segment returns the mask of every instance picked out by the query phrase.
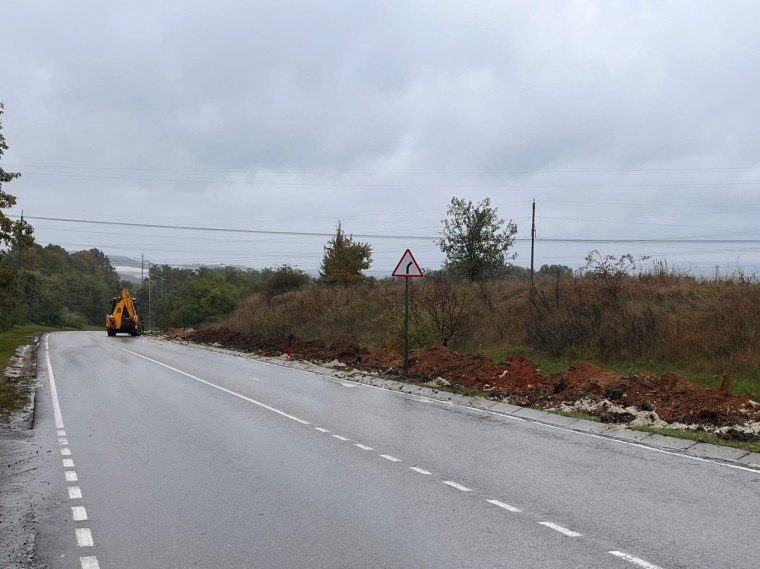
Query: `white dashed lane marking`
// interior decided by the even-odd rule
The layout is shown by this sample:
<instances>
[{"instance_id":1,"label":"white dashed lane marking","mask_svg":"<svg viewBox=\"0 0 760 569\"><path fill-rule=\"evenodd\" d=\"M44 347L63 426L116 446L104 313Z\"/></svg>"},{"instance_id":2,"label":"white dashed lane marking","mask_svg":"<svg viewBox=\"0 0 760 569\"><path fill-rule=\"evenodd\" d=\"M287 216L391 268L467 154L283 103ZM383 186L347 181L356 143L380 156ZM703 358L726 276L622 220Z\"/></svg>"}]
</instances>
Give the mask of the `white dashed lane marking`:
<instances>
[{"instance_id":1,"label":"white dashed lane marking","mask_svg":"<svg viewBox=\"0 0 760 569\"><path fill-rule=\"evenodd\" d=\"M99 564L96 557L80 557L81 569L100 569Z\"/></svg>"},{"instance_id":2,"label":"white dashed lane marking","mask_svg":"<svg viewBox=\"0 0 760 569\"><path fill-rule=\"evenodd\" d=\"M443 483L456 489L465 492L469 492L473 490L456 482L452 481L443 481Z\"/></svg>"},{"instance_id":3,"label":"white dashed lane marking","mask_svg":"<svg viewBox=\"0 0 760 569\"><path fill-rule=\"evenodd\" d=\"M79 547L90 547L94 546L94 543L91 532L89 528L77 528L75 529L77 545Z\"/></svg>"},{"instance_id":4,"label":"white dashed lane marking","mask_svg":"<svg viewBox=\"0 0 760 569\"><path fill-rule=\"evenodd\" d=\"M86 510L84 506L75 506L71 508L72 512L72 517L74 521L85 521L88 519Z\"/></svg>"},{"instance_id":5,"label":"white dashed lane marking","mask_svg":"<svg viewBox=\"0 0 760 569\"><path fill-rule=\"evenodd\" d=\"M50 358L49 345L47 335L44 342L46 366L48 373L56 430L61 455L65 457L71 457L71 451L68 447L69 443L64 426L55 379ZM77 547L94 547L94 542L90 528L75 528ZM74 522L82 522L88 519L87 513L84 506L71 506L72 518ZM80 561L81 569L100 569L96 556L81 556ZM79 486L68 486L67 489L70 500L78 500L82 498L82 493ZM65 470L65 477L67 482L78 482L77 472ZM74 461L70 458L62 458L63 469L74 468Z\"/></svg>"},{"instance_id":6,"label":"white dashed lane marking","mask_svg":"<svg viewBox=\"0 0 760 569\"><path fill-rule=\"evenodd\" d=\"M247 401L304 425L310 425L311 423L280 410L192 375L153 359L123 348L118 348L124 351L200 382ZM662 568L625 553L617 551L609 551L608 553L644 569L662 569ZM583 537L579 533L550 522L538 522L544 526L569 537ZM493 499L485 501L500 508L513 513L520 513L522 510L498 500ZM97 559L93 557L80 557L82 569L99 569ZM443 480L444 484L463 492L472 492L472 489L453 481ZM402 460L391 455L380 454L380 457L392 462L402 462ZM415 466L409 469L415 472L425 475L431 475L431 472ZM57 434L61 437L65 436L62 420L56 420L57 427L61 429ZM372 447L359 443L353 445L362 450L374 450ZM352 439L336 434L330 436L342 441L349 441ZM314 427L317 431L328 434L330 430L323 427ZM73 491L78 491L81 499L81 492L78 487L69 487L70 498ZM63 448L60 453L65 456L71 454L69 448ZM435 401L420 397L413 397L426 402L435 403ZM61 438L58 443L62 445L68 445L68 440ZM354 384L340 383L343 387L356 387ZM69 466L73 467L73 461L68 465L64 459L64 466ZM250 377L255 381L261 381L256 377ZM54 401L54 411L58 402ZM520 418L513 418L517 420L525 420ZM60 417L60 410L56 415ZM88 532L86 528L80 528Z\"/></svg>"},{"instance_id":7,"label":"white dashed lane marking","mask_svg":"<svg viewBox=\"0 0 760 569\"><path fill-rule=\"evenodd\" d=\"M635 565L644 569L663 569L656 565L650 563L641 559L635 557L623 552L615 551L610 551L609 553L619 558L629 562Z\"/></svg>"},{"instance_id":8,"label":"white dashed lane marking","mask_svg":"<svg viewBox=\"0 0 760 569\"><path fill-rule=\"evenodd\" d=\"M582 534L573 531L558 525L551 522L539 522L539 524L549 528L560 533L569 537L580 537Z\"/></svg>"},{"instance_id":9,"label":"white dashed lane marking","mask_svg":"<svg viewBox=\"0 0 760 569\"><path fill-rule=\"evenodd\" d=\"M390 455L379 455L383 458L392 462L401 462L401 459L395 457Z\"/></svg>"},{"instance_id":10,"label":"white dashed lane marking","mask_svg":"<svg viewBox=\"0 0 760 569\"><path fill-rule=\"evenodd\" d=\"M487 502L494 505L513 513L519 513L522 511L517 508L505 503L498 500L487 500Z\"/></svg>"}]
</instances>

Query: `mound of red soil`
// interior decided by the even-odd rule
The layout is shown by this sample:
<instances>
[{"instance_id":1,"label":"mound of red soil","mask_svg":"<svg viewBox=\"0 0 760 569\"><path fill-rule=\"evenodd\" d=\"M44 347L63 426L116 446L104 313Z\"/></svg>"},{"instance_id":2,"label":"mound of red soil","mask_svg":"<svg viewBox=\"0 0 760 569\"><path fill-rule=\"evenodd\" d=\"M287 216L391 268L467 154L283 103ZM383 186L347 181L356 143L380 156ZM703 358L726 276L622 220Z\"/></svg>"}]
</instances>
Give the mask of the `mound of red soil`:
<instances>
[{"instance_id":1,"label":"mound of red soil","mask_svg":"<svg viewBox=\"0 0 760 569\"><path fill-rule=\"evenodd\" d=\"M725 389L709 389L696 386L673 372L660 377L647 373L635 373L625 378L586 362L580 362L566 371L545 377L530 360L515 354L499 365L483 354L459 354L441 345L411 351L409 361L409 377L421 381L443 378L453 385L482 391L498 399L507 399L515 404L554 407L564 403L570 405L582 400L591 403L610 401L624 408L655 412L663 421L716 426L732 426L751 420L760 422L760 407L750 405L750 395L732 395ZM191 331L178 336L190 341L258 353L269 356L281 356L292 345L294 358L318 362L338 361L346 365L368 370L395 373L403 373L403 356L396 345L390 344L371 354L367 349L351 342L337 342L329 346L323 341L306 341L299 338L259 338L248 336L223 328ZM602 417L606 420L624 421L626 414Z\"/></svg>"}]
</instances>

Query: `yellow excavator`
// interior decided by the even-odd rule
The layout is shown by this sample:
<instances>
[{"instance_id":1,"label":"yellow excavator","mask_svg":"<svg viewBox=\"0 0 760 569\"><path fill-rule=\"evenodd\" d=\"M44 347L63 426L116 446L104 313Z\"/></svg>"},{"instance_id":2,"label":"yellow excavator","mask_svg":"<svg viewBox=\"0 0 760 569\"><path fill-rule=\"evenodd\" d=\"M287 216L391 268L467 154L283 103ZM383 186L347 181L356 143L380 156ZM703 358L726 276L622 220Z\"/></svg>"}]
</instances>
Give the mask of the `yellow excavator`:
<instances>
[{"instance_id":1,"label":"yellow excavator","mask_svg":"<svg viewBox=\"0 0 760 569\"><path fill-rule=\"evenodd\" d=\"M140 336L143 332L143 322L137 311L136 302L131 296L127 289L123 289L120 296L114 297L112 301L111 314L106 316L106 327L108 336L114 336L118 333L128 333L132 336Z\"/></svg>"}]
</instances>

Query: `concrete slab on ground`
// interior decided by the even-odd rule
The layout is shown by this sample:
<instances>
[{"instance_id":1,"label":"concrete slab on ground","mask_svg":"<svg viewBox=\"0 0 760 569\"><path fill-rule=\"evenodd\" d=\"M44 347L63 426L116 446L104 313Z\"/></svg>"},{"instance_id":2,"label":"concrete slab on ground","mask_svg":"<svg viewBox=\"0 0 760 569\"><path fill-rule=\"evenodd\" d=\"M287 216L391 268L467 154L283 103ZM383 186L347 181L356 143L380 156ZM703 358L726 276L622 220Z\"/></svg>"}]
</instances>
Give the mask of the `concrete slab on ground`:
<instances>
[{"instance_id":1,"label":"concrete slab on ground","mask_svg":"<svg viewBox=\"0 0 760 569\"><path fill-rule=\"evenodd\" d=\"M553 425L565 427L565 426L569 427L573 425L579 421L579 419L572 417L561 415L554 413L547 413L545 418L541 421Z\"/></svg>"},{"instance_id":2,"label":"concrete slab on ground","mask_svg":"<svg viewBox=\"0 0 760 569\"><path fill-rule=\"evenodd\" d=\"M636 431L625 428L613 430L605 432L605 435L614 438L623 440L639 442L649 438L652 434L641 431Z\"/></svg>"},{"instance_id":3,"label":"concrete slab on ground","mask_svg":"<svg viewBox=\"0 0 760 569\"><path fill-rule=\"evenodd\" d=\"M525 418L530 419L537 421L546 421L547 416L550 415L549 413L526 407L519 410L511 414L517 417Z\"/></svg>"},{"instance_id":4,"label":"concrete slab on ground","mask_svg":"<svg viewBox=\"0 0 760 569\"><path fill-rule=\"evenodd\" d=\"M583 419L580 419L570 427L574 430L598 434L604 434L608 429L608 425L600 422Z\"/></svg>"},{"instance_id":5,"label":"concrete slab on ground","mask_svg":"<svg viewBox=\"0 0 760 569\"><path fill-rule=\"evenodd\" d=\"M739 459L739 462L745 464L752 466L759 467L760 469L760 453L749 453L749 454Z\"/></svg>"},{"instance_id":6,"label":"concrete slab on ground","mask_svg":"<svg viewBox=\"0 0 760 569\"><path fill-rule=\"evenodd\" d=\"M499 402L487 409L490 411L507 414L513 414L523 408L521 407L501 402Z\"/></svg>"},{"instance_id":7,"label":"concrete slab on ground","mask_svg":"<svg viewBox=\"0 0 760 569\"><path fill-rule=\"evenodd\" d=\"M698 443L685 451L689 454L706 458L711 458L730 461L737 461L749 454L747 451L731 447L719 446L706 443Z\"/></svg>"},{"instance_id":8,"label":"concrete slab on ground","mask_svg":"<svg viewBox=\"0 0 760 569\"><path fill-rule=\"evenodd\" d=\"M666 436L658 434L651 434L651 436L647 438L646 443L647 445L659 448L671 450L685 450L697 444L696 441Z\"/></svg>"}]
</instances>

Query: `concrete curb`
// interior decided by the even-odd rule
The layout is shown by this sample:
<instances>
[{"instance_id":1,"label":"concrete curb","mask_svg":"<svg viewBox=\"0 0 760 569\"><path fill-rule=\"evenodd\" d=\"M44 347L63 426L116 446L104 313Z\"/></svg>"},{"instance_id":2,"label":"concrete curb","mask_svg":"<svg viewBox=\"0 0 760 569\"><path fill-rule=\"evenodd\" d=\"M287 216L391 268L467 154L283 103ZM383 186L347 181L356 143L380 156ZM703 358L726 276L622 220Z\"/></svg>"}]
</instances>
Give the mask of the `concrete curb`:
<instances>
[{"instance_id":1,"label":"concrete curb","mask_svg":"<svg viewBox=\"0 0 760 569\"><path fill-rule=\"evenodd\" d=\"M433 387L414 385L374 375L359 373L330 372L330 368L326 368L318 364L301 360L289 360L300 364L296 368L329 378L354 382L379 388L423 397L502 416L510 416L524 420L553 427L559 427L578 432L587 433L614 440L623 441L710 461L729 463L740 467L760 470L760 453L753 453L732 447L716 445L641 431L634 430L624 426L613 425L575 418L512 404L438 390ZM271 358L186 342L177 342L184 344L262 360L285 367L289 367L282 358Z\"/></svg>"},{"instance_id":2,"label":"concrete curb","mask_svg":"<svg viewBox=\"0 0 760 569\"><path fill-rule=\"evenodd\" d=\"M402 382L386 379L379 381L377 377L369 376L355 375L350 378L340 378L359 383L421 396L498 415L510 416L539 424L565 428L569 430L593 434L606 438L629 442L678 454L701 458L706 460L732 463L738 466L760 470L760 453L750 453L738 448L710 444L631 429L625 426L611 425L583 419L579 419L536 409L475 397L466 396L422 386L418 389ZM320 371L321 375L332 378L331 374ZM316 364L312 364L315 368L324 369Z\"/></svg>"}]
</instances>

